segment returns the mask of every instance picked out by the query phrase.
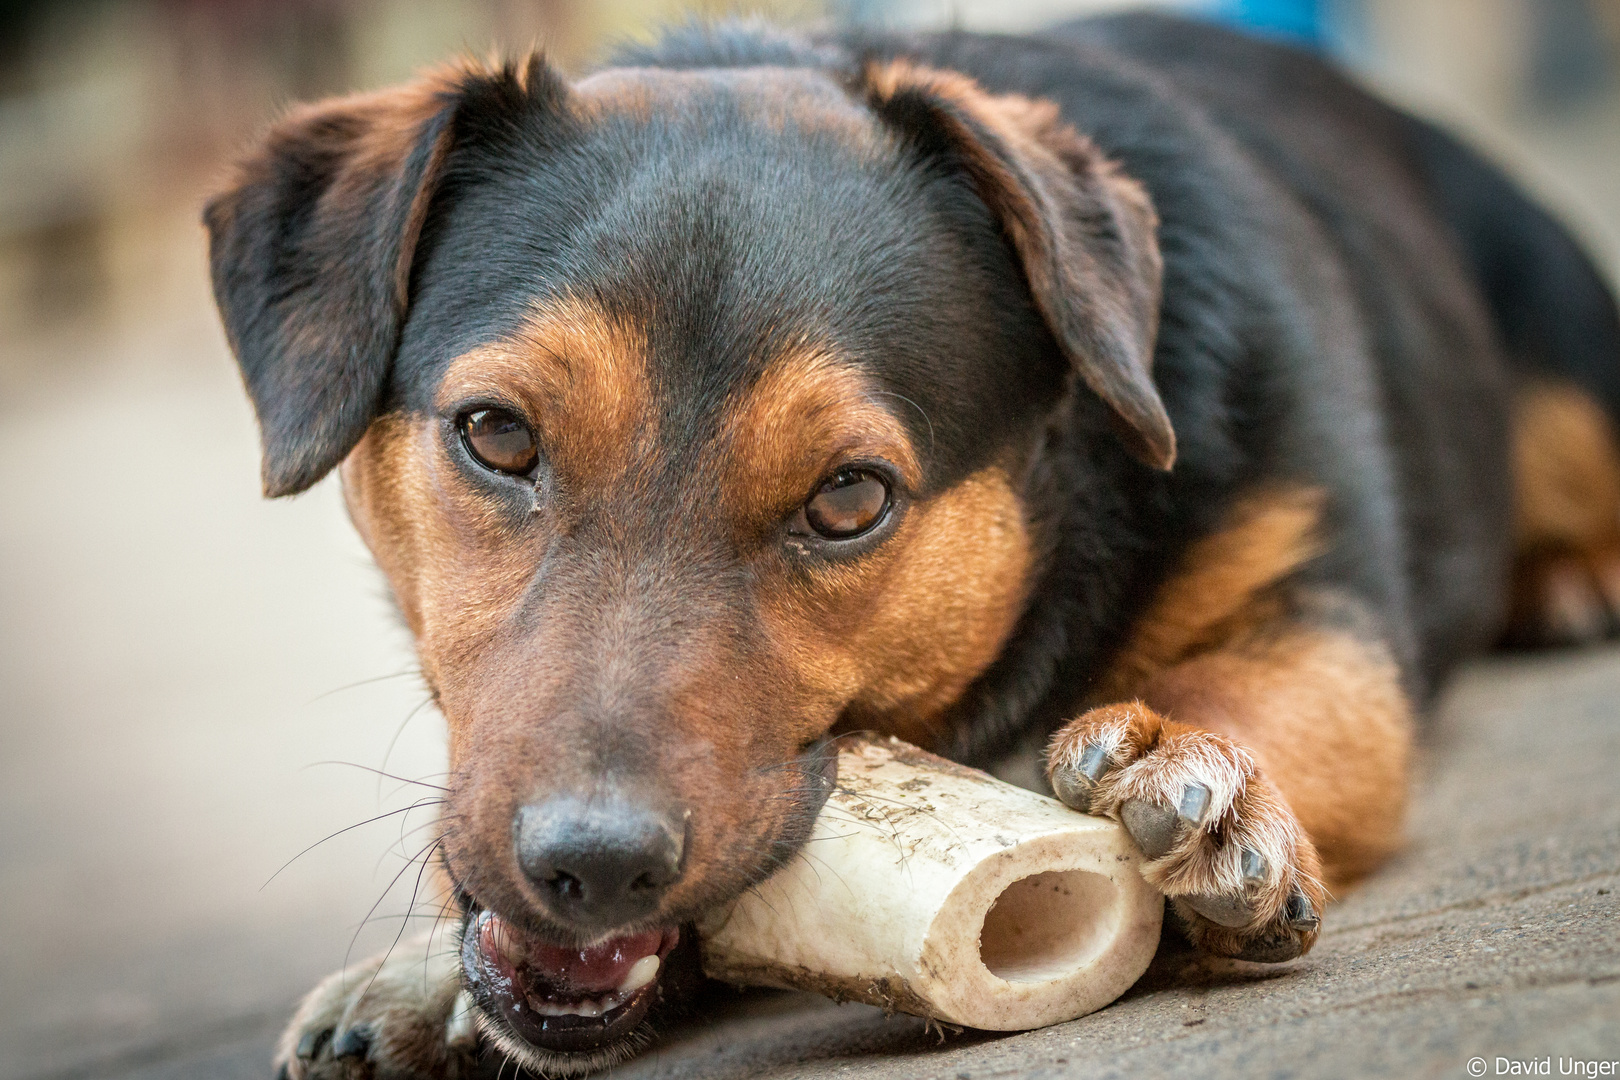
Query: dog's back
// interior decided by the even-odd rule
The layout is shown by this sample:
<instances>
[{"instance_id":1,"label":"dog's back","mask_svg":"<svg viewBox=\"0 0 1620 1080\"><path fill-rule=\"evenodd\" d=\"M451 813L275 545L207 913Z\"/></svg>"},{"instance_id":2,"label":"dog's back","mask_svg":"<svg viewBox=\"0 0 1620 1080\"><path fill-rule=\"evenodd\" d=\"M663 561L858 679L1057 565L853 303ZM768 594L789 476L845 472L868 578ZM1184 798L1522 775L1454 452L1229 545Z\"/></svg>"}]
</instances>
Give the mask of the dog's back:
<instances>
[{"instance_id":1,"label":"dog's back","mask_svg":"<svg viewBox=\"0 0 1620 1080\"><path fill-rule=\"evenodd\" d=\"M1352 575L1381 605L1411 668L1410 687L1425 698L1455 661L1499 640L1557 644L1606 634L1620 615L1620 592L1613 583L1620 468L1606 420L1620 419L1620 308L1590 258L1559 223L1482 156L1434 125L1388 106L1313 54L1202 23L1152 12L1066 23L1034 41L966 35L859 39L858 49L925 57L997 89L1058 100L1069 118L1149 188L1160 215L1167 284L1156 370L1190 457L1207 420L1227 426L1245 464L1231 470L1244 484L1287 457L1282 470L1391 507L1387 517L1369 507L1338 522L1367 561L1328 559L1329 575ZM1216 371L1228 377L1224 401L1170 400L1178 370L1206 391ZM1356 387L1362 372L1330 369L1346 348L1373 360L1372 397ZM1273 363L1263 375L1253 367L1256 337L1271 338ZM1570 486L1592 512L1578 515L1548 491ZM1572 550L1589 583L1562 582ZM1329 270L1313 258L1321 240L1338 256ZM1333 312L1330 295L1342 289L1352 307Z\"/></svg>"}]
</instances>

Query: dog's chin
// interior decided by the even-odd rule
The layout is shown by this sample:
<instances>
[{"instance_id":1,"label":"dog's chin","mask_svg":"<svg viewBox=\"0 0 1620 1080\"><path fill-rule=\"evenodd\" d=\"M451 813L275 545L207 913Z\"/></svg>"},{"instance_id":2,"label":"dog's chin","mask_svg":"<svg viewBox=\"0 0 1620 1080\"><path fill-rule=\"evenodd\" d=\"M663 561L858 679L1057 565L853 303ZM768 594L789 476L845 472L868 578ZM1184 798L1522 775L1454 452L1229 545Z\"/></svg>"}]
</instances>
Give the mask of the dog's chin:
<instances>
[{"instance_id":1,"label":"dog's chin","mask_svg":"<svg viewBox=\"0 0 1620 1080\"><path fill-rule=\"evenodd\" d=\"M474 909L466 917L461 952L466 983L478 1008L477 1022L487 1039L526 1070L545 1076L577 1075L605 1069L637 1053L652 1040L646 1018L663 997L666 960L682 940L676 927L608 938L583 948L558 946L525 933L491 911Z\"/></svg>"}]
</instances>

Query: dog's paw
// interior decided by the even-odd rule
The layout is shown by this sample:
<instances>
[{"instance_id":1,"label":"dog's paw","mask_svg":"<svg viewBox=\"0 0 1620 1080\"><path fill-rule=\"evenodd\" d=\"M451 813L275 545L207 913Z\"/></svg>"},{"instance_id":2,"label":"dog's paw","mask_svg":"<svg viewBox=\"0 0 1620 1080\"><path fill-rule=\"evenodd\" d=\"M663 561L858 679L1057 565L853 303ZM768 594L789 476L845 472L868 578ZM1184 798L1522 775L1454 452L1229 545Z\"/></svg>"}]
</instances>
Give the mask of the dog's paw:
<instances>
[{"instance_id":1,"label":"dog's paw","mask_svg":"<svg viewBox=\"0 0 1620 1080\"><path fill-rule=\"evenodd\" d=\"M401 943L386 956L379 956L329 976L304 998L281 1038L275 1058L276 1076L282 1080L461 1080L474 1074L478 1058L478 1040L470 1000L462 990L458 953L430 935Z\"/></svg>"},{"instance_id":2,"label":"dog's paw","mask_svg":"<svg viewBox=\"0 0 1620 1080\"><path fill-rule=\"evenodd\" d=\"M1514 571L1512 605L1507 637L1510 644L1530 647L1584 645L1620 634L1620 542L1589 551L1548 551L1520 554Z\"/></svg>"},{"instance_id":3,"label":"dog's paw","mask_svg":"<svg viewBox=\"0 0 1620 1080\"><path fill-rule=\"evenodd\" d=\"M1143 876L1169 897L1195 945L1213 955L1264 963L1282 962L1304 954L1315 942L1325 901L1317 854L1281 795L1257 769L1249 752L1227 738L1167 721L1139 703L1095 708L1059 731L1048 751L1048 777L1057 796L1070 807L1121 821L1150 861L1143 865Z\"/></svg>"}]
</instances>

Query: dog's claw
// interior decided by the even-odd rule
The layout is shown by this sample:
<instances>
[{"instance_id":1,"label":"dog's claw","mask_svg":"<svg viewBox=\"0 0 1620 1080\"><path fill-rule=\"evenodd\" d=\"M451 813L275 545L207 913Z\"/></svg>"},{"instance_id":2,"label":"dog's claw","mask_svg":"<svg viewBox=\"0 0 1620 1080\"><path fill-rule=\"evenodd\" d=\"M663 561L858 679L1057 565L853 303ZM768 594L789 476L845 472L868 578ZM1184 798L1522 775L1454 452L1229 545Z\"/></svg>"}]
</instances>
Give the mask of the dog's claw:
<instances>
[{"instance_id":1,"label":"dog's claw","mask_svg":"<svg viewBox=\"0 0 1620 1080\"><path fill-rule=\"evenodd\" d=\"M1296 886L1289 898L1286 908L1286 916L1291 927L1304 931L1314 930L1320 925L1320 920L1307 896Z\"/></svg>"},{"instance_id":2,"label":"dog's claw","mask_svg":"<svg viewBox=\"0 0 1620 1080\"><path fill-rule=\"evenodd\" d=\"M1183 788L1177 807L1177 815L1187 826L1196 827L1201 825L1210 805L1211 799L1211 791L1206 785L1194 782Z\"/></svg>"},{"instance_id":3,"label":"dog's claw","mask_svg":"<svg viewBox=\"0 0 1620 1080\"><path fill-rule=\"evenodd\" d=\"M373 1035L371 1028L363 1024L356 1024L345 1031L332 1042L331 1052L335 1058L362 1058L368 1051Z\"/></svg>"},{"instance_id":4,"label":"dog's claw","mask_svg":"<svg viewBox=\"0 0 1620 1080\"><path fill-rule=\"evenodd\" d=\"M306 1061L314 1059L332 1036L332 1029L316 1029L305 1032L298 1042L295 1052L298 1058Z\"/></svg>"},{"instance_id":5,"label":"dog's claw","mask_svg":"<svg viewBox=\"0 0 1620 1080\"><path fill-rule=\"evenodd\" d=\"M1184 786L1174 809L1150 801L1137 799L1127 800L1120 808L1120 818L1148 858L1160 858L1173 849L1184 829L1199 827L1208 813L1211 802L1211 791L1206 785L1194 782Z\"/></svg>"},{"instance_id":6,"label":"dog's claw","mask_svg":"<svg viewBox=\"0 0 1620 1080\"><path fill-rule=\"evenodd\" d=\"M1098 780L1109 770L1110 763L1106 749L1102 744L1093 744L1088 746L1082 754L1079 764L1079 768L1082 774L1094 782Z\"/></svg>"},{"instance_id":7,"label":"dog's claw","mask_svg":"<svg viewBox=\"0 0 1620 1080\"><path fill-rule=\"evenodd\" d=\"M1130 799L1119 808L1120 819L1144 853L1151 859L1161 858L1174 847L1182 827L1182 820L1177 810L1146 800Z\"/></svg>"},{"instance_id":8,"label":"dog's claw","mask_svg":"<svg viewBox=\"0 0 1620 1080\"><path fill-rule=\"evenodd\" d=\"M1099 779L1109 770L1110 762L1105 748L1100 744L1092 744L1085 747L1075 768L1060 767L1053 772L1052 780L1054 791L1060 801L1077 810L1088 811Z\"/></svg>"},{"instance_id":9,"label":"dog's claw","mask_svg":"<svg viewBox=\"0 0 1620 1080\"><path fill-rule=\"evenodd\" d=\"M1241 872L1246 882L1261 882L1266 878L1268 867L1267 860L1257 851L1251 848L1244 848L1241 853Z\"/></svg>"}]
</instances>

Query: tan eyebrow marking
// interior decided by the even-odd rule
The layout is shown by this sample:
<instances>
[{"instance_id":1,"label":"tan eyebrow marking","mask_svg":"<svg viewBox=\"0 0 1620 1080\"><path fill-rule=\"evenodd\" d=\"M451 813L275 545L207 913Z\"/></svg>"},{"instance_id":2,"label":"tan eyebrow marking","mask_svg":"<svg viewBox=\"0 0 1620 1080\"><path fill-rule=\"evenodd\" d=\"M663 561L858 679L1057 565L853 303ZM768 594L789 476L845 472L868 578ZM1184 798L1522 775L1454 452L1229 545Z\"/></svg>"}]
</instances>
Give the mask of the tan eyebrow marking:
<instances>
[{"instance_id":1,"label":"tan eyebrow marking","mask_svg":"<svg viewBox=\"0 0 1620 1080\"><path fill-rule=\"evenodd\" d=\"M517 332L500 341L482 346L454 360L440 387L440 403L483 394L497 400L510 400L525 410L539 427L542 444L553 466L565 475L607 484L622 477L636 459L648 453L656 437L657 416L651 401L645 328L584 301L570 298L539 303Z\"/></svg>"}]
</instances>

